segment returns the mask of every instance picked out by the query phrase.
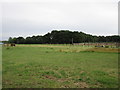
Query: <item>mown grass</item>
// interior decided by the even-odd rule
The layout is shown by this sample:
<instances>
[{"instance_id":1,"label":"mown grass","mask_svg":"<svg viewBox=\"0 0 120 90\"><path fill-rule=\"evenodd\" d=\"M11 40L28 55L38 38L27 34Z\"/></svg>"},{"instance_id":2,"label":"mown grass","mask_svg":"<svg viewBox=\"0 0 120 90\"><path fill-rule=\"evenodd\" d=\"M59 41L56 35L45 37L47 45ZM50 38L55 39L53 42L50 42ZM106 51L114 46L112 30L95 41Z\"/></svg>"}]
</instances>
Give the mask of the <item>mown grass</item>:
<instances>
[{"instance_id":1,"label":"mown grass","mask_svg":"<svg viewBox=\"0 0 120 90\"><path fill-rule=\"evenodd\" d=\"M108 52L86 51L91 49L94 47L86 47L67 45L33 45L29 46L21 45L17 45L17 47L9 47L9 50L5 47L3 47L3 83L3 88L117 88L118 86L118 55L117 51L112 53Z\"/></svg>"}]
</instances>

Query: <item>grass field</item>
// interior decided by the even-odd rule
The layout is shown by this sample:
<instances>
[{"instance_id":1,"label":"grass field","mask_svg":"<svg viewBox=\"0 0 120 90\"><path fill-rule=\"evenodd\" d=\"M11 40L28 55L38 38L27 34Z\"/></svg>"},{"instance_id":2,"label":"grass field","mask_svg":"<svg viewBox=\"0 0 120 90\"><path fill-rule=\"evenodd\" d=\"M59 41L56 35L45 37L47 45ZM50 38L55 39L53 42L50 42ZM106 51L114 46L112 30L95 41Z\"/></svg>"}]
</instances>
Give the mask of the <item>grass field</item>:
<instances>
[{"instance_id":1,"label":"grass field","mask_svg":"<svg viewBox=\"0 0 120 90\"><path fill-rule=\"evenodd\" d=\"M0 89L2 89L2 46L0 44Z\"/></svg>"},{"instance_id":2,"label":"grass field","mask_svg":"<svg viewBox=\"0 0 120 90\"><path fill-rule=\"evenodd\" d=\"M3 83L3 88L117 88L118 86L118 49L114 48L110 49L111 48L97 48L84 46L84 47L80 46L66 45L18 45L15 47L3 47L3 56L2 54L3 62L3 78L2 85Z\"/></svg>"}]
</instances>

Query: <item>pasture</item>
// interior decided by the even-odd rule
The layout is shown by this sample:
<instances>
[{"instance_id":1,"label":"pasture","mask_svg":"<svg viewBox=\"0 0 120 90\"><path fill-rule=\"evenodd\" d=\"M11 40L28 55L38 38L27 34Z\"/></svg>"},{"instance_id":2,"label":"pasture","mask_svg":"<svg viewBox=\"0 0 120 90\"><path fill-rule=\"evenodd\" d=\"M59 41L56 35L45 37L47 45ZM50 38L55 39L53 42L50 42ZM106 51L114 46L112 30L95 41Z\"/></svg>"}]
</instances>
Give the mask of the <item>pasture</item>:
<instances>
[{"instance_id":1,"label":"pasture","mask_svg":"<svg viewBox=\"0 0 120 90\"><path fill-rule=\"evenodd\" d=\"M39 45L41 44L35 45L24 45L20 44L22 45L16 45L16 47L3 47L2 57L3 65L2 70L3 70L2 74L3 74L2 82L3 88L117 88L118 86L118 49L116 48L99 48L83 46L75 45Z\"/></svg>"}]
</instances>

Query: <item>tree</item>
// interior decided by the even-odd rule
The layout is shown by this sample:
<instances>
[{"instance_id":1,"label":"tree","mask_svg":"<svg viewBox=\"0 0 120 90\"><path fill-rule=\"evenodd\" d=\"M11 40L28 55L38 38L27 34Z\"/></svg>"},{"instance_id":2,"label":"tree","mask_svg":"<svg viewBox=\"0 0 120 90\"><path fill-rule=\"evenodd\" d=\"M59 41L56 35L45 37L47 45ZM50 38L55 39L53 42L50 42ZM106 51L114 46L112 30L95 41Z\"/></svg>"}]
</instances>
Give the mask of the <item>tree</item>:
<instances>
[{"instance_id":1,"label":"tree","mask_svg":"<svg viewBox=\"0 0 120 90\"><path fill-rule=\"evenodd\" d=\"M9 37L8 41L9 43L13 43L13 41L12 37Z\"/></svg>"},{"instance_id":2,"label":"tree","mask_svg":"<svg viewBox=\"0 0 120 90\"><path fill-rule=\"evenodd\" d=\"M116 42L120 41L120 37L119 35L109 36L104 37L106 36L95 36L81 32L75 31L73 32L68 30L64 30L56 31L58 30L54 30L50 33L48 33L42 36L37 35L39 36L26 37L25 39L22 37L14 38L16 37L12 38L10 37L8 41L9 41L9 43L24 44L72 44L72 39L73 41L73 43L77 43L92 42Z\"/></svg>"}]
</instances>

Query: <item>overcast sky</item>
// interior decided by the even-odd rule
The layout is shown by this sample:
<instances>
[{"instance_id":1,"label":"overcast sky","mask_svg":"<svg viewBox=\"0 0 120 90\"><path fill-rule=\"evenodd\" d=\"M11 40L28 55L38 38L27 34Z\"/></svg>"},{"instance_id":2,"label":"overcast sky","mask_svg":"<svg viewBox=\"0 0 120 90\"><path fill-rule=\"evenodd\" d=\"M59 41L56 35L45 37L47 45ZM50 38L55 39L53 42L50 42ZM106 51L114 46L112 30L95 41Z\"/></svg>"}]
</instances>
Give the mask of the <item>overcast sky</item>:
<instances>
[{"instance_id":1,"label":"overcast sky","mask_svg":"<svg viewBox=\"0 0 120 90\"><path fill-rule=\"evenodd\" d=\"M0 8L0 13L2 13L0 16L0 18L2 21L0 24L2 23L2 36L3 40L7 40L10 37L16 37L20 36L25 37L35 35L43 35L53 30L62 30L81 31L89 34L96 35L117 35L118 33L118 1L120 0L10 0L13 2L11 2L8 0L4 0L4 4L3 2ZM2 20L1 18L2 15Z\"/></svg>"}]
</instances>

